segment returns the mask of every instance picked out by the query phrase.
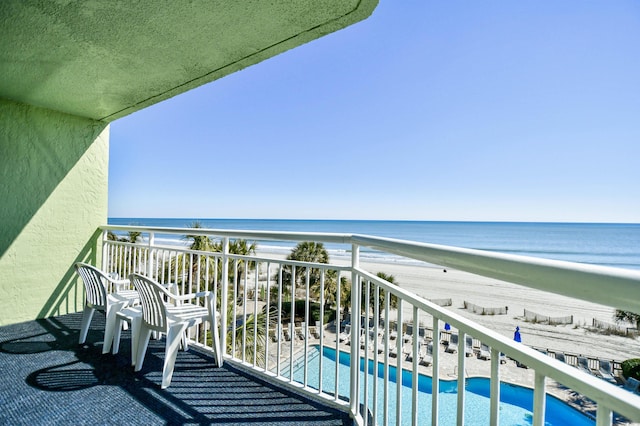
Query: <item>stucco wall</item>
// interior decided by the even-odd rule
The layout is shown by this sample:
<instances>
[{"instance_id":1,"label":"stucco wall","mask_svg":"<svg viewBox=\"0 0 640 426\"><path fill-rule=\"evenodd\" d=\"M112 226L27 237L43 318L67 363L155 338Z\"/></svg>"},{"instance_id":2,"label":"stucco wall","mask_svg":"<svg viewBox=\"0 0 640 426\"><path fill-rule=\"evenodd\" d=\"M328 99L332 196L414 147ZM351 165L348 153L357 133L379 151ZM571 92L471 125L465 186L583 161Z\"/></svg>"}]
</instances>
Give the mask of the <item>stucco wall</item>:
<instances>
[{"instance_id":1,"label":"stucco wall","mask_svg":"<svg viewBox=\"0 0 640 426\"><path fill-rule=\"evenodd\" d=\"M74 262L80 260L96 262L97 256L98 226L107 221L108 144L109 128L107 124L0 99L0 325L13 323L75 311L81 308L83 292L72 267Z\"/></svg>"}]
</instances>

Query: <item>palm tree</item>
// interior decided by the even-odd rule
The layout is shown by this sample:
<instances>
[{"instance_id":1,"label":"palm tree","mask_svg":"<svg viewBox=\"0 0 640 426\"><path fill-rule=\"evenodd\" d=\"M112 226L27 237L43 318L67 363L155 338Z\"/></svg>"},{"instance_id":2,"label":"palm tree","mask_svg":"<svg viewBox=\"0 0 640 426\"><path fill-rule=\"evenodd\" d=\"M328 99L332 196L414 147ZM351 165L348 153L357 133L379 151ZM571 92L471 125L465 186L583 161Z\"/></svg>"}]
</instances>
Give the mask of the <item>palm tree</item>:
<instances>
[{"instance_id":1,"label":"palm tree","mask_svg":"<svg viewBox=\"0 0 640 426\"><path fill-rule=\"evenodd\" d=\"M616 309L614 316L615 322L620 322L625 321L634 324L636 328L640 328L640 314L635 313L633 312Z\"/></svg>"},{"instance_id":2,"label":"palm tree","mask_svg":"<svg viewBox=\"0 0 640 426\"><path fill-rule=\"evenodd\" d=\"M329 255L323 244L318 242L300 242L293 249L286 259L289 260L312 263L318 263L329 264ZM319 291L322 274L320 268L309 268L309 283L310 291L315 292L316 296L319 295ZM298 288L306 283L307 267L295 267L295 283ZM292 273L293 267L290 265L284 265L282 274L283 278L283 286L291 287L292 283ZM325 294L331 294L326 291L327 287L331 287L331 280L335 281L335 271L327 271L325 278Z\"/></svg>"},{"instance_id":3,"label":"palm tree","mask_svg":"<svg viewBox=\"0 0 640 426\"><path fill-rule=\"evenodd\" d=\"M120 246L117 250L118 254L112 257L110 255L110 270L121 271L138 272L140 269L140 263L148 249L147 248L143 248L136 250L129 250L124 248L124 246ZM128 231L127 235L123 237L119 237L111 231L108 231L107 236L107 240L112 241L126 243L136 244L142 240L142 234L138 231Z\"/></svg>"},{"instance_id":4,"label":"palm tree","mask_svg":"<svg viewBox=\"0 0 640 426\"><path fill-rule=\"evenodd\" d=\"M215 263L213 256L198 254L179 254L171 259L169 263L164 266L164 276L168 277L173 276L176 283L190 282L197 286L200 284L199 288L209 289L213 283L213 277L209 277L209 282L206 282L205 272L208 264L210 271L214 271ZM188 234L183 237L183 241L190 241L189 246L190 250L206 252L212 252L214 247L214 241L207 235ZM202 225L199 221L195 221L189 226L194 229L201 229ZM200 278L200 283L196 283L198 275Z\"/></svg>"},{"instance_id":5,"label":"palm tree","mask_svg":"<svg viewBox=\"0 0 640 426\"><path fill-rule=\"evenodd\" d=\"M362 298L361 305L361 309L363 312L372 311L375 306L376 297L375 292L376 286L370 286L368 304L365 299L366 295L366 283L364 279L361 282L361 294ZM380 313L384 309L386 296L388 293L389 297L389 305L391 309L397 309L398 303L398 298L394 295L381 289L380 288L378 298L379 304L378 304ZM379 272L375 275L391 284L398 285L395 280L394 276L383 272ZM346 293L343 299L343 307L347 307L344 303L350 303L351 297L351 285L344 285L343 288Z\"/></svg>"}]
</instances>

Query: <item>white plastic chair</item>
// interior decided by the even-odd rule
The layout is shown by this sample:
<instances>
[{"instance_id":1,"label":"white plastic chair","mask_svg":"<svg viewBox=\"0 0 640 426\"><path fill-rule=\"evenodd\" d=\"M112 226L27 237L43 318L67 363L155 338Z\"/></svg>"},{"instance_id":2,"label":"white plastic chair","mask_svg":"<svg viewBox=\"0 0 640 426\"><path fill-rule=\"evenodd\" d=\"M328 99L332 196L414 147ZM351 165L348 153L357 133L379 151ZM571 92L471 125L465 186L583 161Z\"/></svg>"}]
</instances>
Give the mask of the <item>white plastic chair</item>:
<instances>
[{"instance_id":1,"label":"white plastic chair","mask_svg":"<svg viewBox=\"0 0 640 426\"><path fill-rule=\"evenodd\" d=\"M128 288L130 285L130 280L117 280L112 278L93 266L82 262L77 262L74 266L77 272L82 279L85 289L85 305L81 325L79 340L79 344L85 343L89 326L96 309L105 312L106 317L103 349L102 353L108 353L112 344L116 326L116 314L123 309L137 302L139 297L137 292Z\"/></svg>"},{"instance_id":2,"label":"white plastic chair","mask_svg":"<svg viewBox=\"0 0 640 426\"><path fill-rule=\"evenodd\" d=\"M167 388L171 382L178 349L184 333L188 328L200 324L204 321L210 321L214 354L217 366L222 366L222 354L217 321L218 315L213 304L213 294L209 292L202 292L178 296L170 292L160 284L148 278L138 274L131 274L129 278L139 292L142 309L142 317L137 344L135 367L135 371L141 370L151 334L154 330L166 334L165 358L163 368L162 389ZM206 307L186 302L197 297L206 297Z\"/></svg>"}]
</instances>

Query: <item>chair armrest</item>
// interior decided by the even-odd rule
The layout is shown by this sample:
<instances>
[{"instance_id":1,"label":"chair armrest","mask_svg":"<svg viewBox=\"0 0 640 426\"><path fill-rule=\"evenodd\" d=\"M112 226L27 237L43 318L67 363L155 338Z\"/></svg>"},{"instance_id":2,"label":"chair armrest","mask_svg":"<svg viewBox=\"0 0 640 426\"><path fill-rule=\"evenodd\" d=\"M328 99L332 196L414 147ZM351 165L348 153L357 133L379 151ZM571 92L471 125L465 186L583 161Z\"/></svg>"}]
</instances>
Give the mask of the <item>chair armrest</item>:
<instances>
[{"instance_id":1,"label":"chair armrest","mask_svg":"<svg viewBox=\"0 0 640 426\"><path fill-rule=\"evenodd\" d=\"M212 293L209 291L201 291L203 292L192 293L179 296L172 295L172 298L179 301L184 301L193 299L199 297L210 297Z\"/></svg>"}]
</instances>

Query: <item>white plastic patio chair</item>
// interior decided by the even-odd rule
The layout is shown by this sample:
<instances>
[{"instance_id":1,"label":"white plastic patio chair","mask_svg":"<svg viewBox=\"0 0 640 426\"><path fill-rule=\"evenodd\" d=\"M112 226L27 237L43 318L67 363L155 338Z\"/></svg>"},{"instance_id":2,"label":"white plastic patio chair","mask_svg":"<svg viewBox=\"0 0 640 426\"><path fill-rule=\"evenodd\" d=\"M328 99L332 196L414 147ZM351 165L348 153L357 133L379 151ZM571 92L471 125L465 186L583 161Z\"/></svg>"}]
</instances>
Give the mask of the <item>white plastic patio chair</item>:
<instances>
[{"instance_id":1,"label":"white plastic patio chair","mask_svg":"<svg viewBox=\"0 0 640 426\"><path fill-rule=\"evenodd\" d=\"M163 367L162 388L167 388L171 382L178 349L185 331L189 328L208 320L211 325L212 344L217 367L222 366L222 354L218 326L218 314L215 310L212 292L202 292L179 296L170 292L160 284L148 278L138 274L131 274L129 278L139 292L142 309L142 320L140 324L140 333L137 339L137 356L135 364L135 371L141 370L151 334L154 330L166 334L165 358ZM197 297L205 297L205 307L186 302Z\"/></svg>"},{"instance_id":2,"label":"white plastic patio chair","mask_svg":"<svg viewBox=\"0 0 640 426\"><path fill-rule=\"evenodd\" d=\"M110 277L95 267L86 263L78 262L74 264L75 269L82 279L85 289L85 304L81 324L79 339L79 344L85 343L90 323L96 310L104 311L106 316L103 349L102 353L108 353L111 348L115 331L116 323L116 314L121 310L135 303L139 300L138 294L135 290L131 290L129 280L117 280Z\"/></svg>"}]
</instances>

